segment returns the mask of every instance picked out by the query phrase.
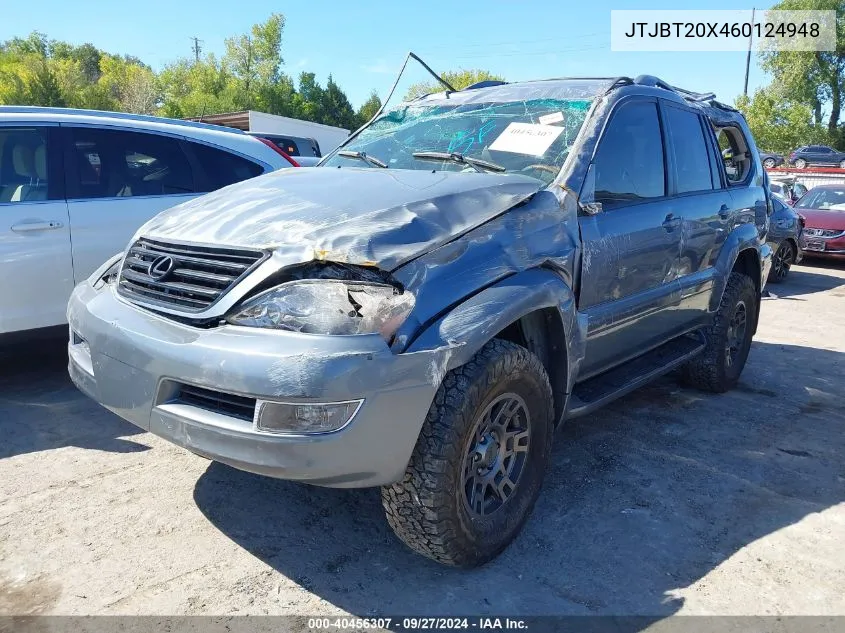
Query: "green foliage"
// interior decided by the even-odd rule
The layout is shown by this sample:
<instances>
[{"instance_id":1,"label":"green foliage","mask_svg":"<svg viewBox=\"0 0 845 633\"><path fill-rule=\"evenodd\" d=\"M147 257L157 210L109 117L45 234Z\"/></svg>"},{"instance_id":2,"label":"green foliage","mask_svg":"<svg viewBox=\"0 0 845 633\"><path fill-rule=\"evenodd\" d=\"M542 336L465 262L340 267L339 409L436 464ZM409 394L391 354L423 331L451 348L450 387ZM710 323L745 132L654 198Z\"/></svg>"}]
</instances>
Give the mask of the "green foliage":
<instances>
[{"instance_id":1,"label":"green foliage","mask_svg":"<svg viewBox=\"0 0 845 633\"><path fill-rule=\"evenodd\" d=\"M440 74L440 77L457 90L460 90L480 81L491 80L495 80L504 81L503 77L493 74L488 71L479 69L471 70L461 70L455 71L447 71ZM411 100L429 94L437 92L445 91L445 86L433 80L429 82L423 82L412 85L405 96L405 100Z\"/></svg>"},{"instance_id":2,"label":"green foliage","mask_svg":"<svg viewBox=\"0 0 845 633\"><path fill-rule=\"evenodd\" d=\"M301 72L297 85L283 70L282 46L285 17L275 12L267 20L252 27L249 32L226 39L224 56L208 55L201 59L183 58L167 64L158 74L137 58L106 53L87 43L78 46L65 42L50 40L44 33L34 32L25 38L17 37L0 43L0 104L49 105L143 113L182 118L251 109L354 129L366 122L381 104L375 92L356 113L346 95L330 75L324 89L313 73Z\"/></svg>"},{"instance_id":3,"label":"green foliage","mask_svg":"<svg viewBox=\"0 0 845 633\"><path fill-rule=\"evenodd\" d=\"M751 99L742 95L737 99L736 106L744 114L759 149L784 154L802 145L811 144L832 144L831 139L826 127L813 124L813 111L806 103L781 99L772 88L764 88L756 91Z\"/></svg>"},{"instance_id":4,"label":"green foliage","mask_svg":"<svg viewBox=\"0 0 845 633\"><path fill-rule=\"evenodd\" d=\"M359 121L362 125L370 120L382 106L382 102L377 93L373 91L370 96L359 109L357 114Z\"/></svg>"},{"instance_id":5,"label":"green foliage","mask_svg":"<svg viewBox=\"0 0 845 633\"><path fill-rule=\"evenodd\" d=\"M773 76L772 91L776 97L800 103L810 108L816 125L822 124L822 112L827 112L827 132L831 139L838 141L841 136L840 121L842 110L843 89L845 89L845 0L783 0L772 7L773 10L836 10L836 21L837 41L836 50L828 52L797 52L764 50L760 55L762 68Z\"/></svg>"}]
</instances>

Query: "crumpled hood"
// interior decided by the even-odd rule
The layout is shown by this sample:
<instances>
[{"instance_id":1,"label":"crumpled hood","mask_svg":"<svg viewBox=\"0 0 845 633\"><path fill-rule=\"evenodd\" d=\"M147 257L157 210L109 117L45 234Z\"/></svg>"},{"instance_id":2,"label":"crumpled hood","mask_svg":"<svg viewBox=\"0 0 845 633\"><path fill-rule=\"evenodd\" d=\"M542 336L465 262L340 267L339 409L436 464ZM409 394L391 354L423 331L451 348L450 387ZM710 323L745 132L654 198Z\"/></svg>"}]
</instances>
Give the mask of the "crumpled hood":
<instances>
[{"instance_id":1,"label":"crumpled hood","mask_svg":"<svg viewBox=\"0 0 845 633\"><path fill-rule=\"evenodd\" d=\"M141 227L136 236L172 241L274 250L285 265L318 259L378 266L388 271L445 243L502 213L537 192L543 186L540 181L523 175L386 169L316 167L283 170L234 185L192 200L161 213Z\"/></svg>"},{"instance_id":2,"label":"crumpled hood","mask_svg":"<svg viewBox=\"0 0 845 633\"><path fill-rule=\"evenodd\" d=\"M794 208L794 211L805 217L806 223L806 227L833 230L845 230L845 211L832 211L820 209L804 208Z\"/></svg>"}]
</instances>

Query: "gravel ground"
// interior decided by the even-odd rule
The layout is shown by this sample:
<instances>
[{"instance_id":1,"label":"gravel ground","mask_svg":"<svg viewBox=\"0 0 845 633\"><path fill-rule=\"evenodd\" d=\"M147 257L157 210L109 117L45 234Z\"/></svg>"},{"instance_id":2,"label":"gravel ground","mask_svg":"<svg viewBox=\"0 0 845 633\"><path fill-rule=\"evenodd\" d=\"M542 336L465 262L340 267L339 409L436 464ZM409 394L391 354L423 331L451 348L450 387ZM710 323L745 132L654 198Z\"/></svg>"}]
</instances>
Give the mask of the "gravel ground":
<instances>
[{"instance_id":1,"label":"gravel ground","mask_svg":"<svg viewBox=\"0 0 845 633\"><path fill-rule=\"evenodd\" d=\"M842 405L845 364L845 267L798 266L784 285L770 287L780 298L764 301L760 327L739 389L718 397L680 388L671 375L589 418L570 422L557 437L551 469L535 512L518 540L496 561L473 572L447 569L414 555L393 537L382 515L377 490L336 491L262 478L205 461L127 424L75 391L66 375L63 341L49 341L0 353L0 614L374 614L378 613L465 614L812 614L845 614L845 416Z\"/></svg>"}]
</instances>

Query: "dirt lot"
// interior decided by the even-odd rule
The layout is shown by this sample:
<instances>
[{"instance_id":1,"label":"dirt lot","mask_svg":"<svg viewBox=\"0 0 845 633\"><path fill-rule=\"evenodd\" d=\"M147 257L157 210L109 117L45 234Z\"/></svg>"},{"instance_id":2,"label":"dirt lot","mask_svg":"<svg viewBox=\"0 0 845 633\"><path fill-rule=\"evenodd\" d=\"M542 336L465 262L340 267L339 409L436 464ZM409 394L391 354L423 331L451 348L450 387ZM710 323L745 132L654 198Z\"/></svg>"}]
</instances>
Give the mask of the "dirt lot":
<instances>
[{"instance_id":1,"label":"dirt lot","mask_svg":"<svg viewBox=\"0 0 845 633\"><path fill-rule=\"evenodd\" d=\"M781 298L764 301L760 327L739 390L719 397L679 388L671 375L588 419L571 422L558 436L552 466L540 502L522 535L498 560L475 572L446 569L412 554L393 537L381 513L377 490L333 491L252 476L193 456L118 419L78 393L67 379L62 340L0 354L0 614L374 614L378 613L465 614L845 614L845 415L842 404L845 377L845 267L795 267L787 284L772 288Z\"/></svg>"}]
</instances>

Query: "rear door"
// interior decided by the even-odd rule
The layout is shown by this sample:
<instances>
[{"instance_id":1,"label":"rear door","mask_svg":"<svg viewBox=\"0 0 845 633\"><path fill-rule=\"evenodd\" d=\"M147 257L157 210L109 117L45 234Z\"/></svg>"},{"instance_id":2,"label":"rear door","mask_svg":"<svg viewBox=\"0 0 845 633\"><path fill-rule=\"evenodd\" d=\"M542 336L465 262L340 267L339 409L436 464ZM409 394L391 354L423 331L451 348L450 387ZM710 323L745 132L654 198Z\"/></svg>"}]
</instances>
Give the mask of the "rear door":
<instances>
[{"instance_id":1,"label":"rear door","mask_svg":"<svg viewBox=\"0 0 845 633\"><path fill-rule=\"evenodd\" d=\"M63 192L61 152L58 142L58 126L41 123L0 123L0 333L4 333L64 324L67 302L74 284L67 204Z\"/></svg>"},{"instance_id":2,"label":"rear door","mask_svg":"<svg viewBox=\"0 0 845 633\"><path fill-rule=\"evenodd\" d=\"M87 277L110 256L126 247L127 243L140 226L159 212L196 196L194 174L179 137L121 129L77 126L64 128L67 148L65 156L69 214L73 247L74 272L77 283Z\"/></svg>"},{"instance_id":3,"label":"rear door","mask_svg":"<svg viewBox=\"0 0 845 633\"><path fill-rule=\"evenodd\" d=\"M606 126L590 167L581 196L582 201L601 203L602 209L596 215L582 215L579 221L584 249L580 283L579 310L587 314L589 323L586 355L579 375L583 380L659 345L672 335L673 309L677 306L680 294L677 276L682 230L680 213L673 208L667 194L666 155L663 143L658 105L655 99L635 98L624 100L617 105Z\"/></svg>"},{"instance_id":4,"label":"rear door","mask_svg":"<svg viewBox=\"0 0 845 633\"><path fill-rule=\"evenodd\" d=\"M682 218L682 240L678 271L681 294L681 301L678 319L683 322L684 329L693 328L705 322L709 302L714 286L715 264L736 213L735 204L724 180L721 161L717 163L718 152L714 134L709 123L697 110L673 102L663 101L663 109L671 166L671 188L675 212ZM741 152L738 146L733 153Z\"/></svg>"}]
</instances>

